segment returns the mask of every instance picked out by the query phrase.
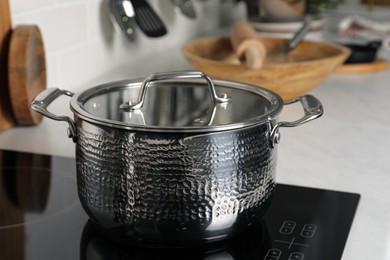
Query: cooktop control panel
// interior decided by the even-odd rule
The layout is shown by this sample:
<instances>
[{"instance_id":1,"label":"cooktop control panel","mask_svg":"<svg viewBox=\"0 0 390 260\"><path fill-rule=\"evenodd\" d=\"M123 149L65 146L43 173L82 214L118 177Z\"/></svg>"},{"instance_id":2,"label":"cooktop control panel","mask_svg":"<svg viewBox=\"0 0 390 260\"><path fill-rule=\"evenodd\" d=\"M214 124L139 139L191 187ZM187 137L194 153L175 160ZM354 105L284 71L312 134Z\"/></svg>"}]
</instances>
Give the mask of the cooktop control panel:
<instances>
[{"instance_id":1,"label":"cooktop control panel","mask_svg":"<svg viewBox=\"0 0 390 260\"><path fill-rule=\"evenodd\" d=\"M333 259L341 259L344 248L358 203L361 196L357 194L300 187L290 186L285 190L286 186L279 184L271 205L265 216L265 222L271 238L271 245L264 256L263 260L274 260ZM285 203L283 207L277 206L280 204Z\"/></svg>"},{"instance_id":2,"label":"cooktop control panel","mask_svg":"<svg viewBox=\"0 0 390 260\"><path fill-rule=\"evenodd\" d=\"M275 248L272 248L268 250L263 260L277 260L281 259L283 253L286 252L289 260L303 260L305 257L305 249L310 248L310 244L313 240L315 243L315 236L317 229L317 225L310 223L301 225L297 225L296 221L291 220L287 220L282 223L280 227L279 232L280 237L274 240L275 244Z\"/></svg>"}]
</instances>

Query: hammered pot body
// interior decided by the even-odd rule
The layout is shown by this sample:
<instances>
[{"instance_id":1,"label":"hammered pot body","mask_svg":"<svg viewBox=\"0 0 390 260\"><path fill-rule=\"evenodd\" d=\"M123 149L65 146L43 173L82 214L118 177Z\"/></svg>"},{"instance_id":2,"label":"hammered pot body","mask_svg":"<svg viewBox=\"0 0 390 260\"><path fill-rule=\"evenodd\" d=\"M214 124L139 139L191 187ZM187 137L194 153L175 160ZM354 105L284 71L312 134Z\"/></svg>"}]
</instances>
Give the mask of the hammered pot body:
<instances>
[{"instance_id":1,"label":"hammered pot body","mask_svg":"<svg viewBox=\"0 0 390 260\"><path fill-rule=\"evenodd\" d=\"M275 183L277 144L280 138L279 129L283 127L295 127L319 117L323 112L322 105L312 94L285 101L272 91L243 83L212 79L203 73L197 71L155 73L143 80L127 80L103 84L77 94L61 89L48 89L39 94L32 103L32 109L53 120L68 122L68 135L76 144L77 182L81 204L97 228L110 237L124 242L177 247L220 240L237 234L260 221L272 199ZM50 104L62 95L71 96L70 107L74 114L74 118L56 115L47 110ZM301 103L304 112L302 117L294 121L277 121L284 105Z\"/></svg>"},{"instance_id":2,"label":"hammered pot body","mask_svg":"<svg viewBox=\"0 0 390 260\"><path fill-rule=\"evenodd\" d=\"M141 132L112 128L78 119L77 124L78 139L76 145L77 175L79 198L85 210L97 227L110 236L132 242L146 242L178 245L223 239L260 221L271 200L275 184L276 148L271 148L269 125L265 123L245 128L215 133L167 133Z\"/></svg>"}]
</instances>

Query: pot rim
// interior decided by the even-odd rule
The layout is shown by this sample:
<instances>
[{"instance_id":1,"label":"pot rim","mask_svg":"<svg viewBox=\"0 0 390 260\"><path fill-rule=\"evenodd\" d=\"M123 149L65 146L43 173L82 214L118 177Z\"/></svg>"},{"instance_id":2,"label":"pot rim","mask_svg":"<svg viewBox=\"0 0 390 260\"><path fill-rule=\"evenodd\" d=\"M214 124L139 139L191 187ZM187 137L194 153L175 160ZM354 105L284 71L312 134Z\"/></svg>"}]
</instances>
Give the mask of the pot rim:
<instances>
[{"instance_id":1,"label":"pot rim","mask_svg":"<svg viewBox=\"0 0 390 260\"><path fill-rule=\"evenodd\" d=\"M201 133L216 132L240 129L269 122L278 116L282 110L284 105L284 101L279 95L272 91L258 86L240 82L217 79L213 79L213 81L216 85L229 88L248 91L261 96L270 102L270 108L267 112L255 117L249 119L242 122L232 123L221 125L199 126L163 126L145 125L131 124L124 122L102 118L94 115L83 109L83 103L91 97L101 94L109 92L114 89L118 89L118 90L127 88L133 84L142 83L143 79L128 79L126 80L114 81L96 86L75 94L70 101L70 108L76 118L80 118L91 123L109 127L127 130L154 132L181 133ZM181 82L176 79L167 79L163 82ZM192 79L191 82L201 82L197 79Z\"/></svg>"}]
</instances>

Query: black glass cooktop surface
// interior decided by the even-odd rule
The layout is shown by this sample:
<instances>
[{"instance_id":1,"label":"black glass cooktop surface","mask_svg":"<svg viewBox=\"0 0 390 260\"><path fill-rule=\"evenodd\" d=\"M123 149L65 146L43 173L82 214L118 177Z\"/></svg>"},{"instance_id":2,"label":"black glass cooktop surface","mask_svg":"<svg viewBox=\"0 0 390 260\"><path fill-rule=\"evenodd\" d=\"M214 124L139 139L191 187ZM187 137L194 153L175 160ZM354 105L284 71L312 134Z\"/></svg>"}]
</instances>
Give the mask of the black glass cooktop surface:
<instances>
[{"instance_id":1,"label":"black glass cooktop surface","mask_svg":"<svg viewBox=\"0 0 390 260\"><path fill-rule=\"evenodd\" d=\"M247 231L227 240L191 248L175 249L155 249L125 245L108 239L100 234L88 219L79 202L77 194L75 160L70 158L6 151L0 151L0 260L44 260L48 259L67 260L85 259L89 260L116 259L194 259L220 260L224 259L289 260L314 259L318 260L341 259L360 196L357 194L278 184L270 207L261 222Z\"/></svg>"}]
</instances>

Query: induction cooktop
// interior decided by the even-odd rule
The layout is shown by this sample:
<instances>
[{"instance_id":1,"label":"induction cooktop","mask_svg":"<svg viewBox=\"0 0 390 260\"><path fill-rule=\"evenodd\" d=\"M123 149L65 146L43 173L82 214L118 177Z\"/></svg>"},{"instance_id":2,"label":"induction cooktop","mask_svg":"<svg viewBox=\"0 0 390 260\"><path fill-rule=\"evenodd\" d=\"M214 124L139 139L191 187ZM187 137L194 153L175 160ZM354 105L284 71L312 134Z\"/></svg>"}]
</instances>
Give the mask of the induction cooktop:
<instances>
[{"instance_id":1,"label":"induction cooktop","mask_svg":"<svg viewBox=\"0 0 390 260\"><path fill-rule=\"evenodd\" d=\"M11 260L54 259L58 260L97 259L221 259L291 260L314 259L318 260L341 259L357 207L360 198L359 194L295 186L283 184L278 184L270 207L261 221L245 232L223 241L201 245L194 247L173 249L138 247L122 244L107 238L96 230L82 208L77 196L75 159L71 158L10 151L0 151L0 259Z\"/></svg>"}]
</instances>

